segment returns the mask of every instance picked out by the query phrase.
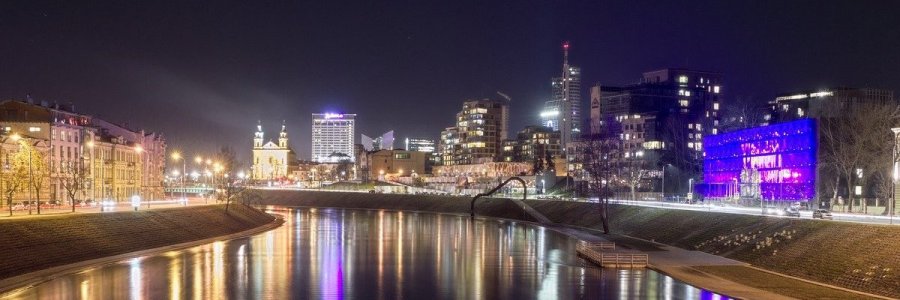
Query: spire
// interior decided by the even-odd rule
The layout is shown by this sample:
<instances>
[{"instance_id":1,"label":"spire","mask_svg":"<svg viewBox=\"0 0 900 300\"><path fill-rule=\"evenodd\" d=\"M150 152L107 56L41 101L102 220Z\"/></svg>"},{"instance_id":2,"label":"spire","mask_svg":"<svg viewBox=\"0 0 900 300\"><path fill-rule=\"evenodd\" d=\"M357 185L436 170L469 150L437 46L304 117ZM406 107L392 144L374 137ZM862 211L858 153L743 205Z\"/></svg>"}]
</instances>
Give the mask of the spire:
<instances>
[{"instance_id":1,"label":"spire","mask_svg":"<svg viewBox=\"0 0 900 300\"><path fill-rule=\"evenodd\" d=\"M279 147L284 149L288 148L288 138L286 130L286 123L283 119L282 127L281 131L279 135Z\"/></svg>"},{"instance_id":2,"label":"spire","mask_svg":"<svg viewBox=\"0 0 900 300\"><path fill-rule=\"evenodd\" d=\"M286 132L286 122L287 121L283 120L281 132Z\"/></svg>"},{"instance_id":3,"label":"spire","mask_svg":"<svg viewBox=\"0 0 900 300\"><path fill-rule=\"evenodd\" d=\"M562 45L564 54L563 69L563 74L562 76L564 80L569 77L568 74L569 65L568 64L568 52L570 45L568 41L564 41Z\"/></svg>"},{"instance_id":4,"label":"spire","mask_svg":"<svg viewBox=\"0 0 900 300\"><path fill-rule=\"evenodd\" d=\"M254 148L258 148L262 147L264 138L264 133L262 130L261 121L258 121L257 128L257 130L254 135Z\"/></svg>"}]
</instances>

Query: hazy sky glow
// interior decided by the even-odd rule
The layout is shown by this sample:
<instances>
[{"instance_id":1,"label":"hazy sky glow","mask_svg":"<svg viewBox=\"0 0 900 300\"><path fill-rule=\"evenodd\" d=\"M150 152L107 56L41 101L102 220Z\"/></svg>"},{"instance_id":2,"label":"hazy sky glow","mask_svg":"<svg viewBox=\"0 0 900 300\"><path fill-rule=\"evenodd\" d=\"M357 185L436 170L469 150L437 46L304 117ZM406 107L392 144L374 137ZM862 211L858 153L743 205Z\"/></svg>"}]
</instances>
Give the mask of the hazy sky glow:
<instances>
[{"instance_id":1,"label":"hazy sky glow","mask_svg":"<svg viewBox=\"0 0 900 300\"><path fill-rule=\"evenodd\" d=\"M636 82L641 72L670 66L724 72L726 101L738 99L768 100L778 93L837 85L879 87L900 90L900 22L897 17L900 6L896 1L683 1L622 1L433 1L300 1L292 2L224 1L208 4L197 1L103 1L80 2L8 1L0 5L0 99L21 99L29 92L37 99L76 103L80 111L165 133L171 147L189 152L212 151L221 145L232 145L248 159L253 128L259 118L272 138L283 118L287 120L293 146L303 158L309 158L310 113L330 111L358 114L358 133L377 135L393 128L399 141L408 136L436 138L442 128L450 125L463 99L489 96L499 90L513 97L511 131L536 122L539 110L550 93L550 78L560 72L560 42L572 41L571 62L582 67L585 88L596 82L612 85Z\"/></svg>"}]
</instances>

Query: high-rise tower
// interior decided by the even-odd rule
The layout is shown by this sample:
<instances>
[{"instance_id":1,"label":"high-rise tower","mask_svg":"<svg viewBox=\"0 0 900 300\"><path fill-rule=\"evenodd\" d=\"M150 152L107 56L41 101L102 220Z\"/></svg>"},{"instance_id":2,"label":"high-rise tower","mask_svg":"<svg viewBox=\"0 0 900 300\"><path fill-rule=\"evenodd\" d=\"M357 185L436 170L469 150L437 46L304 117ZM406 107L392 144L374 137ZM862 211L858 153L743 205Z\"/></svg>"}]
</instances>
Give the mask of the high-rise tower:
<instances>
[{"instance_id":1,"label":"high-rise tower","mask_svg":"<svg viewBox=\"0 0 900 300\"><path fill-rule=\"evenodd\" d=\"M561 76L552 79L552 96L551 100L546 102L544 110L541 113L542 125L550 127L556 130L560 131L561 143L563 145L581 136L581 98L580 75L580 68L568 64L568 52L570 45L567 41L562 44L563 52L563 67Z\"/></svg>"}]
</instances>

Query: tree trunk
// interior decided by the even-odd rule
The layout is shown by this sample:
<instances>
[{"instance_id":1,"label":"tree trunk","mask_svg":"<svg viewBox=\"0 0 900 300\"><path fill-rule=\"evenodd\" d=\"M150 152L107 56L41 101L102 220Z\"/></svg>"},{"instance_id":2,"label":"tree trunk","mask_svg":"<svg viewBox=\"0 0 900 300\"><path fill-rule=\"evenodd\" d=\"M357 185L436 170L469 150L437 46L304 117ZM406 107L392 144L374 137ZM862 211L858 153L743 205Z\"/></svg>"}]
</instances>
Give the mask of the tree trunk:
<instances>
[{"instance_id":1,"label":"tree trunk","mask_svg":"<svg viewBox=\"0 0 900 300\"><path fill-rule=\"evenodd\" d=\"M852 213L853 211L853 200L854 202L853 195L853 188L852 179L853 175L851 174L847 176L847 188L848 192L847 211L848 212Z\"/></svg>"}]
</instances>

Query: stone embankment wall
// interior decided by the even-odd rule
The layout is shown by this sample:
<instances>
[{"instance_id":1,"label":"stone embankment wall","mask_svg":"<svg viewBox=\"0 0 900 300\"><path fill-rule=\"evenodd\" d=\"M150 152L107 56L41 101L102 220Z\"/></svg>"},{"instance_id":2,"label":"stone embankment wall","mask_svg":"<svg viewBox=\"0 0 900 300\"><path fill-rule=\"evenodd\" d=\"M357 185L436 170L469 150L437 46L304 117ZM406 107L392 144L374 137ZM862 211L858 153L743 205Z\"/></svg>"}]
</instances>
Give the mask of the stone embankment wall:
<instances>
[{"instance_id":1,"label":"stone embankment wall","mask_svg":"<svg viewBox=\"0 0 900 300\"><path fill-rule=\"evenodd\" d=\"M653 241L686 249L702 251L746 262L761 268L806 279L900 299L900 227L772 217L611 205L611 229L615 233ZM469 213L469 197L297 191L262 191L266 203L279 205L405 210L458 213ZM530 200L525 202L555 223L598 229L601 225L596 204L560 201ZM535 221L511 201L502 199L482 199L476 206L477 215Z\"/></svg>"},{"instance_id":2,"label":"stone embankment wall","mask_svg":"<svg viewBox=\"0 0 900 300\"><path fill-rule=\"evenodd\" d=\"M226 214L224 205L194 207L101 213L64 215L17 219L0 220L0 251L4 258L0 260L0 279L12 277L49 268L132 252L206 239L235 233L255 228L272 222L274 217L256 209L234 204Z\"/></svg>"},{"instance_id":3,"label":"stone embankment wall","mask_svg":"<svg viewBox=\"0 0 900 300\"><path fill-rule=\"evenodd\" d=\"M259 190L263 204L291 206L328 207L366 209L380 209L418 211L469 214L470 209L471 197L464 197L433 195L418 195L340 192L306 191ZM476 215L530 221L536 221L509 199L480 198L476 205Z\"/></svg>"}]
</instances>

